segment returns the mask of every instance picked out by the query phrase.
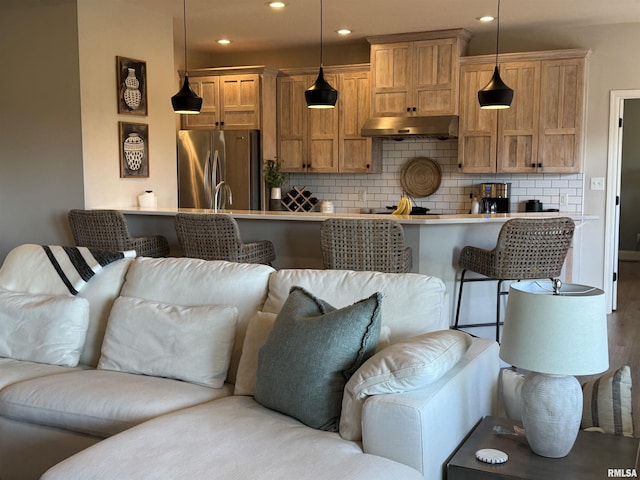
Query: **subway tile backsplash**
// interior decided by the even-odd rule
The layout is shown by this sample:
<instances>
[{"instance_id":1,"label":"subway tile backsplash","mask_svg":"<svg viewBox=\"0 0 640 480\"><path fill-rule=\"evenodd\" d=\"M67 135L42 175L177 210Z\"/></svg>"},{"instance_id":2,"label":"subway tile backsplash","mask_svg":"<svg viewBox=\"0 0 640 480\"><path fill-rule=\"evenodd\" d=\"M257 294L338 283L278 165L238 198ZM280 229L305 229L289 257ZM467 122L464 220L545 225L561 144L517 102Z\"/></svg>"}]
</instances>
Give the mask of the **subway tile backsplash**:
<instances>
[{"instance_id":1,"label":"subway tile backsplash","mask_svg":"<svg viewBox=\"0 0 640 480\"><path fill-rule=\"evenodd\" d=\"M382 174L289 174L289 186L306 187L317 199L332 201L337 213L357 213L363 208L378 209L397 204L402 189L400 183L400 171L405 161L418 156L429 157L438 163L442 171L442 180L439 189L429 197L414 199L416 205L429 208L432 214L457 214L470 212L470 193L479 194L479 184L490 182L511 182L511 212L524 212L526 200L536 199L543 203L543 209L556 208L562 212L581 213L583 202L583 174L464 174L457 171L457 139L442 140L419 138L410 138L402 140L383 139L383 161ZM567 205L560 205L561 194L566 195Z\"/></svg>"}]
</instances>

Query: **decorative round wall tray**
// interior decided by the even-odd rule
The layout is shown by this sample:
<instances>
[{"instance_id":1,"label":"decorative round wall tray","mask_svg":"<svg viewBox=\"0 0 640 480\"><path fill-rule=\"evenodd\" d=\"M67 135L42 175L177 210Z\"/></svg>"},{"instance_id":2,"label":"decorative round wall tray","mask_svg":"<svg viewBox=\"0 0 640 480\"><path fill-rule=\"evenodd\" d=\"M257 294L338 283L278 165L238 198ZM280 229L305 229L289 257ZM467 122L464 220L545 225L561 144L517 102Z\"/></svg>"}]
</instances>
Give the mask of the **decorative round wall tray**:
<instances>
[{"instance_id":1,"label":"decorative round wall tray","mask_svg":"<svg viewBox=\"0 0 640 480\"><path fill-rule=\"evenodd\" d=\"M403 189L406 193L413 197L426 197L436 192L440 185L442 174L439 165L433 160L426 157L416 157L407 161L403 166L401 170L400 182Z\"/></svg>"}]
</instances>

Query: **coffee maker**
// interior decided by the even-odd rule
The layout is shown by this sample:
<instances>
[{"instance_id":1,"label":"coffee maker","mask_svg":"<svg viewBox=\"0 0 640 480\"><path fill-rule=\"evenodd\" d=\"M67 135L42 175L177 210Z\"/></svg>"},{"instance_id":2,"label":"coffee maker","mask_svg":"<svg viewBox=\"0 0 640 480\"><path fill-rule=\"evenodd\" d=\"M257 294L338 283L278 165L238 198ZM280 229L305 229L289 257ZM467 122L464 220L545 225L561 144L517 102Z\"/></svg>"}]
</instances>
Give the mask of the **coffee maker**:
<instances>
[{"instance_id":1,"label":"coffee maker","mask_svg":"<svg viewBox=\"0 0 640 480\"><path fill-rule=\"evenodd\" d=\"M510 213L510 201L509 197L511 188L511 183L482 183L480 186L480 194L481 198L480 205L480 213Z\"/></svg>"}]
</instances>

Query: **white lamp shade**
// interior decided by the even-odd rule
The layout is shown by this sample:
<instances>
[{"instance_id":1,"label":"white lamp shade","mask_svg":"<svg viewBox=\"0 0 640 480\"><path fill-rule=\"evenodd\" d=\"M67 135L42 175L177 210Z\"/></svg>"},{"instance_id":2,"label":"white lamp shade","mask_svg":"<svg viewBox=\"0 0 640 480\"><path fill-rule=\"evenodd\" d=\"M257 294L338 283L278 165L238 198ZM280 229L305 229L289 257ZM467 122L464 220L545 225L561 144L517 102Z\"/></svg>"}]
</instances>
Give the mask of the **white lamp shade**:
<instances>
[{"instance_id":1,"label":"white lamp shade","mask_svg":"<svg viewBox=\"0 0 640 480\"><path fill-rule=\"evenodd\" d=\"M547 374L564 375L586 375L599 373L608 369L608 350L607 327L604 292L597 288L581 285L566 284L561 287L560 294L554 294L551 281L514 282L510 287L500 350L500 358L510 364L523 369Z\"/></svg>"}]
</instances>

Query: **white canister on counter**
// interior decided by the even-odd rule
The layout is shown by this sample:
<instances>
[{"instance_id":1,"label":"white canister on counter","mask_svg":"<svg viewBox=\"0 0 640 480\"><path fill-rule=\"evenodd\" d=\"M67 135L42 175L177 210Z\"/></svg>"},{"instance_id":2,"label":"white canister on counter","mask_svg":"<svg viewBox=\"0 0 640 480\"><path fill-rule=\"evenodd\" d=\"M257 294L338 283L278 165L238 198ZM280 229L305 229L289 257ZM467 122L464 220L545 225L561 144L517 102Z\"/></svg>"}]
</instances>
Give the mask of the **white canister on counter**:
<instances>
[{"instance_id":1,"label":"white canister on counter","mask_svg":"<svg viewBox=\"0 0 640 480\"><path fill-rule=\"evenodd\" d=\"M332 202L330 201L324 201L320 202L320 211L323 213L334 213L334 206Z\"/></svg>"},{"instance_id":2,"label":"white canister on counter","mask_svg":"<svg viewBox=\"0 0 640 480\"><path fill-rule=\"evenodd\" d=\"M478 214L480 209L480 206L478 198L475 196L473 196L471 205L471 209L470 213L473 214Z\"/></svg>"},{"instance_id":3,"label":"white canister on counter","mask_svg":"<svg viewBox=\"0 0 640 480\"><path fill-rule=\"evenodd\" d=\"M157 198L154 192L150 190L148 190L143 193L137 197L139 206L143 208L157 208Z\"/></svg>"}]
</instances>

